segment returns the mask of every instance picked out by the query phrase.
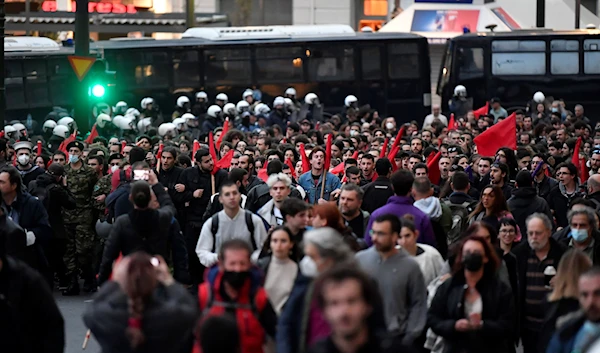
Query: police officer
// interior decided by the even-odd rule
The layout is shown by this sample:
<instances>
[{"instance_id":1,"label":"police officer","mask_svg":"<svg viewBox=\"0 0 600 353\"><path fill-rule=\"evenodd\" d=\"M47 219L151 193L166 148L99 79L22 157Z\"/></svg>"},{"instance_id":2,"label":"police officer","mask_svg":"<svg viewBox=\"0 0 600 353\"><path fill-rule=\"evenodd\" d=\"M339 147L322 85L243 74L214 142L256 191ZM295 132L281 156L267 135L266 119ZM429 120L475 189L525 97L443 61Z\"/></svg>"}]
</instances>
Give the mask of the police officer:
<instances>
[{"instance_id":1,"label":"police officer","mask_svg":"<svg viewBox=\"0 0 600 353\"><path fill-rule=\"evenodd\" d=\"M92 205L92 198L93 190L98 178L94 170L83 163L82 156L84 145L78 141L73 141L67 145L69 163L65 168L65 174L69 191L75 196L77 208L73 210L65 210L63 214L67 238L66 250L64 259L70 281L68 288L62 292L64 296L78 295L80 290L78 280L80 270L85 281L83 290L87 292L96 291L97 287L93 267L95 241L94 220Z\"/></svg>"}]
</instances>

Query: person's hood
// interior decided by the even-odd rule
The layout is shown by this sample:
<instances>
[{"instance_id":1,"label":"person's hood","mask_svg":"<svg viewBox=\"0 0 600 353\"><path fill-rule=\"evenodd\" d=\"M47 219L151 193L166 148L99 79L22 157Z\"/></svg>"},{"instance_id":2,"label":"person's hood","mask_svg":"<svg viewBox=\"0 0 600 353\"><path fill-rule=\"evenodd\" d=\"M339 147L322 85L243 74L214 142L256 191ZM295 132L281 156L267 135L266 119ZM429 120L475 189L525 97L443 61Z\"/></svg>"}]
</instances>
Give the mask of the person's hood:
<instances>
[{"instance_id":1,"label":"person's hood","mask_svg":"<svg viewBox=\"0 0 600 353\"><path fill-rule=\"evenodd\" d=\"M559 182L558 187L559 185L559 189L562 195L568 198L569 198L569 195L567 193L566 188L562 182ZM576 184L575 191L571 196L577 193L577 192L580 188L579 182L576 179Z\"/></svg>"},{"instance_id":2,"label":"person's hood","mask_svg":"<svg viewBox=\"0 0 600 353\"><path fill-rule=\"evenodd\" d=\"M442 215L442 208L439 199L431 195L430 197L416 201L415 201L413 205L429 216L431 219L435 220L439 219Z\"/></svg>"},{"instance_id":3,"label":"person's hood","mask_svg":"<svg viewBox=\"0 0 600 353\"><path fill-rule=\"evenodd\" d=\"M395 195L388 198L387 204L407 205L413 205L413 199L409 197L403 196L399 196Z\"/></svg>"},{"instance_id":4,"label":"person's hood","mask_svg":"<svg viewBox=\"0 0 600 353\"><path fill-rule=\"evenodd\" d=\"M56 178L46 173L45 173L38 175L36 179L36 183L38 187L42 187L44 188L52 184L56 184Z\"/></svg>"},{"instance_id":5,"label":"person's hood","mask_svg":"<svg viewBox=\"0 0 600 353\"><path fill-rule=\"evenodd\" d=\"M512 191L513 197L517 200L522 200L527 202L531 202L531 199L533 199L537 196L537 192L535 188L533 187L522 187L516 189Z\"/></svg>"}]
</instances>

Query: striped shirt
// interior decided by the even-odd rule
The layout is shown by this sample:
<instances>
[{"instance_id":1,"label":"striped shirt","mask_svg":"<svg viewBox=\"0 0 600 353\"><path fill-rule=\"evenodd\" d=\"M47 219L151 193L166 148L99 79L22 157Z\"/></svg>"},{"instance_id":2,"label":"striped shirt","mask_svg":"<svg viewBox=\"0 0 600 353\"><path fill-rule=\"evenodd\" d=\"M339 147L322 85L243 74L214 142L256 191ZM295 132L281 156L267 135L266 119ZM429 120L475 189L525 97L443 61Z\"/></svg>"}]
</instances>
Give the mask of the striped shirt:
<instances>
[{"instance_id":1,"label":"striped shirt","mask_svg":"<svg viewBox=\"0 0 600 353\"><path fill-rule=\"evenodd\" d=\"M541 331L545 315L545 306L546 298L551 290L545 286L544 274L544 270L549 266L557 267L553 259L547 257L540 261L533 250L532 250L527 260L527 265L526 274L525 306L524 310L525 318L524 328L535 331Z\"/></svg>"}]
</instances>

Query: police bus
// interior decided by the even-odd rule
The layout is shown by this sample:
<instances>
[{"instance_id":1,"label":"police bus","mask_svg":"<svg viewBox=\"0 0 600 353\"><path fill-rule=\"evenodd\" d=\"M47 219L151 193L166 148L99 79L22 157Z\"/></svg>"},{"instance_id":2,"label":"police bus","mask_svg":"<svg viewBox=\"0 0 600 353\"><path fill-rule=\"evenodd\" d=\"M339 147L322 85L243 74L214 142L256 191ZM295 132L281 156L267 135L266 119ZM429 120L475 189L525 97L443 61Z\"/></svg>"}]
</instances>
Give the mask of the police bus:
<instances>
[{"instance_id":1,"label":"police bus","mask_svg":"<svg viewBox=\"0 0 600 353\"><path fill-rule=\"evenodd\" d=\"M446 111L456 85L464 85L473 101L473 108L481 107L492 97L500 98L505 108L522 108L531 100L535 92L542 91L547 98L564 99L571 111L577 103L583 104L587 113L600 113L600 100L596 97L600 81L600 30L555 31L549 30L517 30L512 32L469 33L456 37L448 41L437 85L437 94L441 96Z\"/></svg>"},{"instance_id":2,"label":"police bus","mask_svg":"<svg viewBox=\"0 0 600 353\"><path fill-rule=\"evenodd\" d=\"M138 106L143 97L153 97L164 113L171 113L178 95L187 94L192 100L195 92L205 90L213 101L217 92L225 92L234 103L242 99L242 92L249 87L262 91L262 100L270 104L273 98L283 94L287 87L294 86L300 99L309 92L315 92L328 113L341 112L346 95L355 94L361 102L370 104L382 114L393 115L404 121L420 118L430 111L431 103L428 46L425 38L409 34L356 33L349 26L337 25L319 26L275 26L261 27L195 28L187 30L179 40L117 40L101 41L91 44L92 51L107 61L111 70L117 72L116 92L110 104L123 99L131 106ZM39 80L50 83L32 93L26 77L32 76L32 70L15 71L23 74L17 102L8 105L8 109L30 109L44 103L46 107L66 104L70 90L60 85L49 84L57 80L54 76L63 73L64 63L71 72L67 59L54 62L52 54L45 58L26 58L22 55L16 60L6 59L14 66L41 66L43 70L37 70L37 74L47 76ZM74 80L72 72L67 75Z\"/></svg>"}]
</instances>

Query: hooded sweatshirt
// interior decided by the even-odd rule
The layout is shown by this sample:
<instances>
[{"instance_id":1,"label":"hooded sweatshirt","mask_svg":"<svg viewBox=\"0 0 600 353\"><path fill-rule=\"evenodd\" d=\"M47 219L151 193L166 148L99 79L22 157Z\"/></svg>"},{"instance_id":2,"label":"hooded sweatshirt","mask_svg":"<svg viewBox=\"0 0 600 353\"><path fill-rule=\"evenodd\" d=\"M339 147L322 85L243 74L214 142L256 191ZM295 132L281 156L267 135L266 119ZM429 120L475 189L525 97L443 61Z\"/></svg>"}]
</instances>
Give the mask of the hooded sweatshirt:
<instances>
[{"instance_id":1,"label":"hooded sweatshirt","mask_svg":"<svg viewBox=\"0 0 600 353\"><path fill-rule=\"evenodd\" d=\"M430 197L416 201L415 201L413 205L424 213L428 215L432 221L436 221L440 219L442 215L442 208L439 199L431 195Z\"/></svg>"}]
</instances>

